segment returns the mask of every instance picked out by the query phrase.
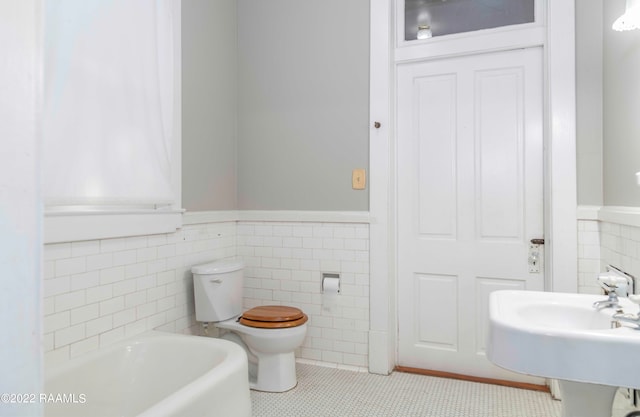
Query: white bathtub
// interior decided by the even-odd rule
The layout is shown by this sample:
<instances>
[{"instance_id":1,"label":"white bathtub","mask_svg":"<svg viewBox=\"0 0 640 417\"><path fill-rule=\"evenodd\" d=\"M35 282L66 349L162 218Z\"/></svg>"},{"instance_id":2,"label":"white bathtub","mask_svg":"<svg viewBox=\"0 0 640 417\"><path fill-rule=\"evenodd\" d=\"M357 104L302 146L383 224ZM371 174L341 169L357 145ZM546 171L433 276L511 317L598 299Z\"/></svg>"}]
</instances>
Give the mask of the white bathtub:
<instances>
[{"instance_id":1,"label":"white bathtub","mask_svg":"<svg viewBox=\"0 0 640 417\"><path fill-rule=\"evenodd\" d=\"M121 416L158 417L162 416L197 417L212 416L237 417L248 417L252 414L247 374L247 357L242 348L226 340L158 332L150 332L118 344L83 356L55 367L46 367L44 392L49 400L45 401L45 417L70 417L74 416L111 417Z\"/></svg>"}]
</instances>

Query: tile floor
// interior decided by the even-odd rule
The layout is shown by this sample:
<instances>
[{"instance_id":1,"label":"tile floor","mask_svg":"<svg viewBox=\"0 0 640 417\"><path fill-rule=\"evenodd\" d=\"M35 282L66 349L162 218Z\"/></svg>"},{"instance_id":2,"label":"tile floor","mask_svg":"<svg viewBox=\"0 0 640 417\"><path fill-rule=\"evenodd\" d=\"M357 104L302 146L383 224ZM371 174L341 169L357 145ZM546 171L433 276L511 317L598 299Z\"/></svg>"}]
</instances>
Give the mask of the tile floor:
<instances>
[{"instance_id":1,"label":"tile floor","mask_svg":"<svg viewBox=\"0 0 640 417\"><path fill-rule=\"evenodd\" d=\"M560 413L560 402L553 400L549 394L505 387L395 372L390 377L298 363L298 386L289 392L277 394L252 391L253 416L258 417L359 417L408 417L412 416L433 417L558 417Z\"/></svg>"},{"instance_id":2,"label":"tile floor","mask_svg":"<svg viewBox=\"0 0 640 417\"><path fill-rule=\"evenodd\" d=\"M395 372L389 377L347 370L297 363L298 386L287 393L267 393L251 391L253 417L423 417L560 417L561 402L552 399L549 394L538 392L485 384ZM613 417L624 417L632 410L620 391L614 405Z\"/></svg>"}]
</instances>

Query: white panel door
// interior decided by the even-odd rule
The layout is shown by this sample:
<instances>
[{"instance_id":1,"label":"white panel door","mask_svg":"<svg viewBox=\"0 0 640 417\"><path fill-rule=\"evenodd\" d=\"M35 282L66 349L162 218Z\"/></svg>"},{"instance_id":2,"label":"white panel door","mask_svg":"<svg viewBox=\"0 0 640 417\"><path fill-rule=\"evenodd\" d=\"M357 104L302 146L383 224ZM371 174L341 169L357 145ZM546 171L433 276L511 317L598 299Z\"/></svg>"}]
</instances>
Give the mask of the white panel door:
<instances>
[{"instance_id":1,"label":"white panel door","mask_svg":"<svg viewBox=\"0 0 640 417\"><path fill-rule=\"evenodd\" d=\"M542 380L511 373L492 365L485 357L489 292L500 289L544 290L543 267L539 273L529 273L528 255L530 239L543 237L543 96L542 53L540 47L401 65L398 69L397 111L398 117L398 268L399 344L398 361L400 365L492 378L541 383Z\"/></svg>"}]
</instances>

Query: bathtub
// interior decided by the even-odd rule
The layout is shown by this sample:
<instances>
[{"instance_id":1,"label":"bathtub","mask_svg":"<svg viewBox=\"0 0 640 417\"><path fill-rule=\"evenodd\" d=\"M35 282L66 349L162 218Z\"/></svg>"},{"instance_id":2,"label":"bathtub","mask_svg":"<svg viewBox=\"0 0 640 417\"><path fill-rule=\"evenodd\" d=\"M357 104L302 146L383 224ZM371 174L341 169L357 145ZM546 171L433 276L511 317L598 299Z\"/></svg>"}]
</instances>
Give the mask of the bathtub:
<instances>
[{"instance_id":1,"label":"bathtub","mask_svg":"<svg viewBox=\"0 0 640 417\"><path fill-rule=\"evenodd\" d=\"M195 417L213 416L236 417L248 417L252 414L247 374L247 357L242 348L225 340L152 331L117 344L69 361L54 367L45 367L44 398L45 417L102 416L107 417L162 417L166 416Z\"/></svg>"}]
</instances>

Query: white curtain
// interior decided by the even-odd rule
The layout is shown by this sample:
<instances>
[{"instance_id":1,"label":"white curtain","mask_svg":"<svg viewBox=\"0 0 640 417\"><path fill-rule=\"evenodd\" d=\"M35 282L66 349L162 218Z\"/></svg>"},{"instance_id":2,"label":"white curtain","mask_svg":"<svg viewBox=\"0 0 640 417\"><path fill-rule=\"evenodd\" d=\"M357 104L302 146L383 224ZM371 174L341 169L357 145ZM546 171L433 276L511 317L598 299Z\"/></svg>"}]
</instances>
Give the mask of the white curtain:
<instances>
[{"instance_id":1,"label":"white curtain","mask_svg":"<svg viewBox=\"0 0 640 417\"><path fill-rule=\"evenodd\" d=\"M173 52L172 13L170 0L45 0L45 23L44 111L43 118L43 189L46 206L95 205L128 205L170 204L174 199L172 183L173 127Z\"/></svg>"}]
</instances>

